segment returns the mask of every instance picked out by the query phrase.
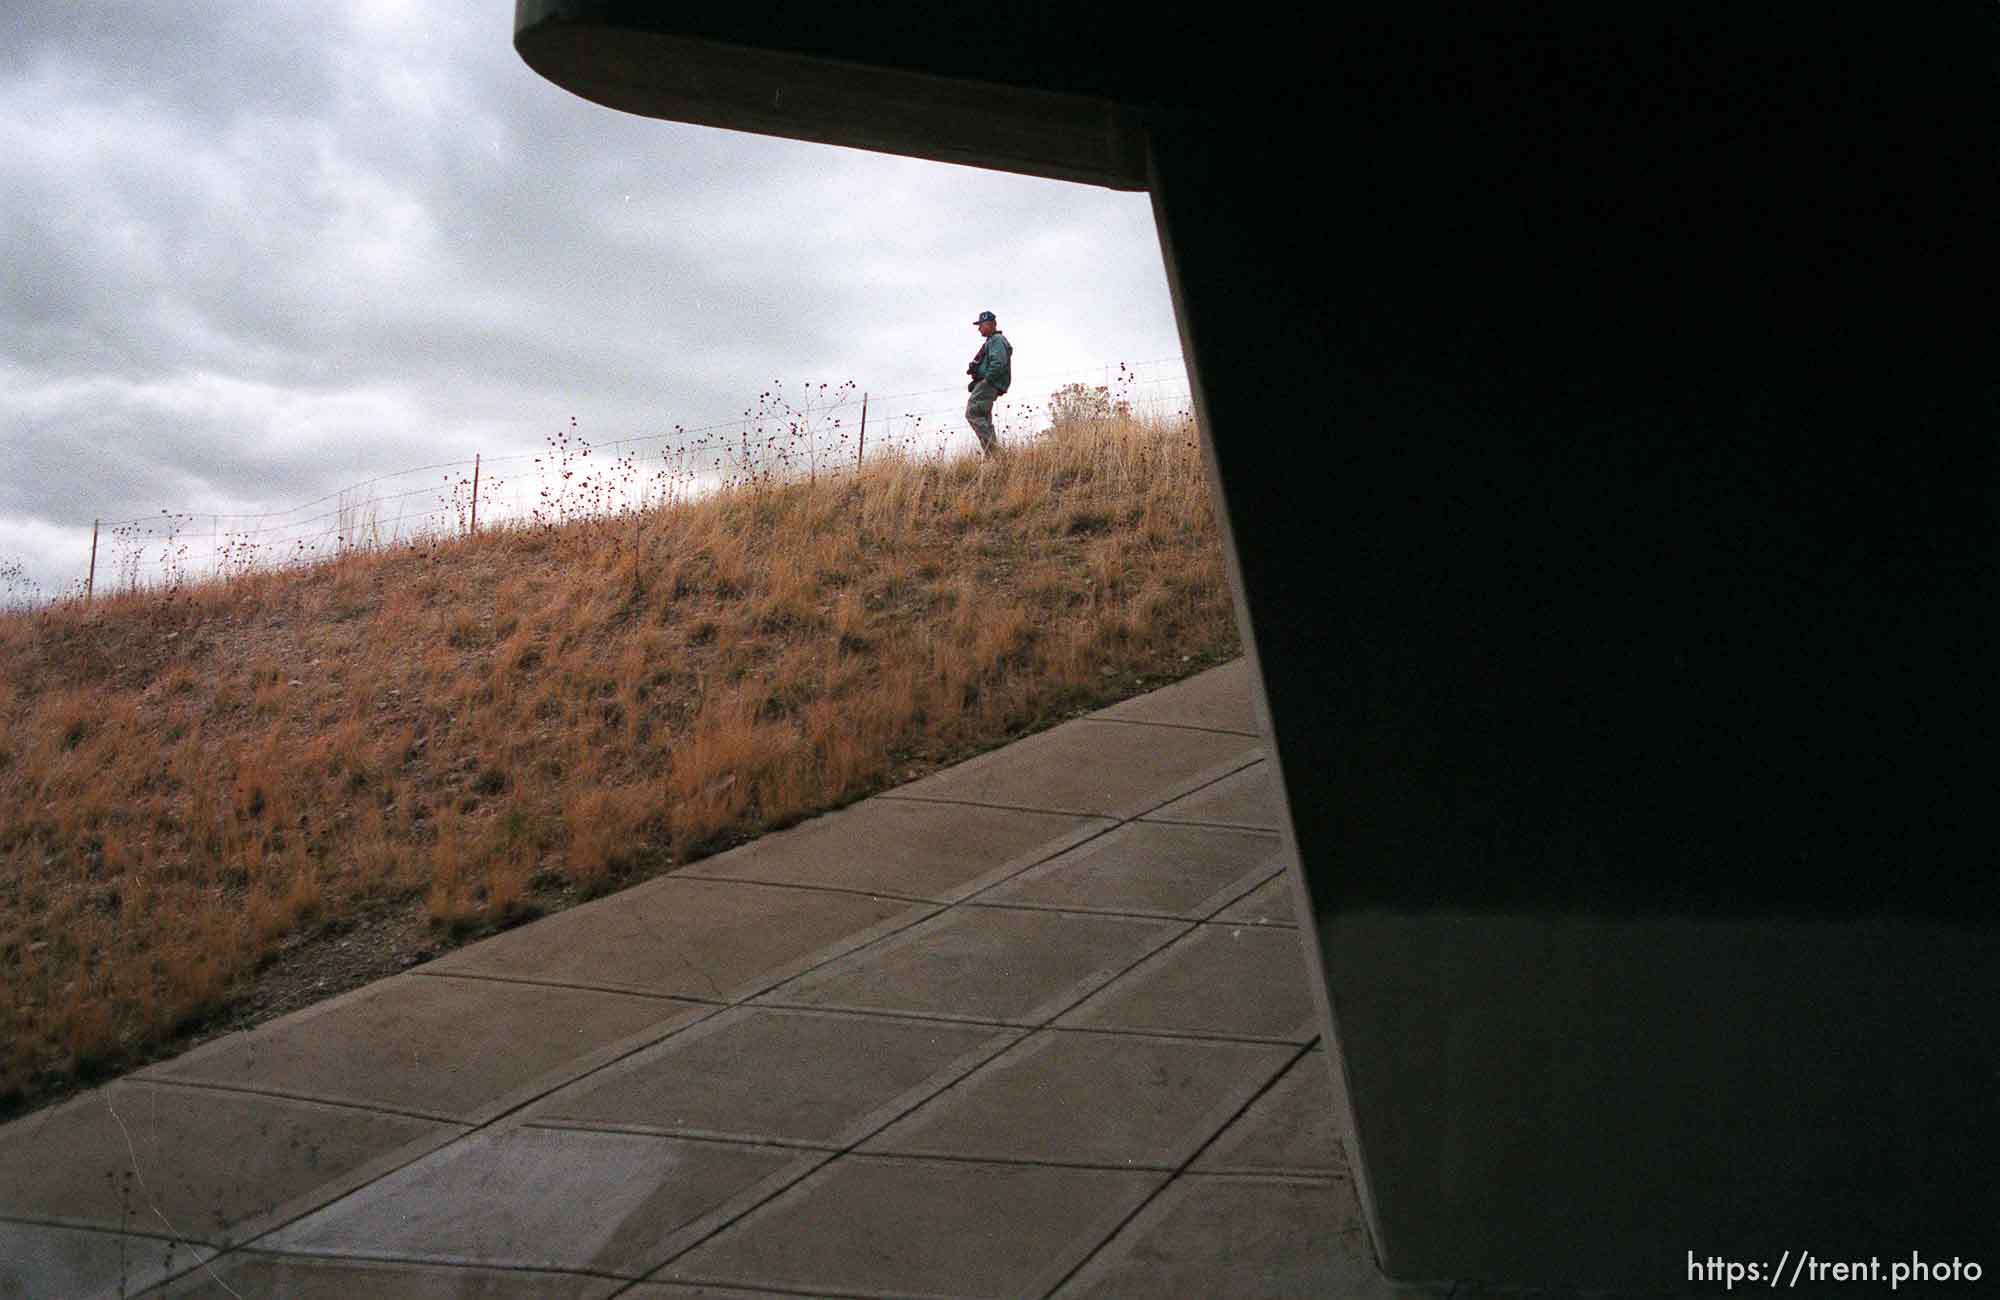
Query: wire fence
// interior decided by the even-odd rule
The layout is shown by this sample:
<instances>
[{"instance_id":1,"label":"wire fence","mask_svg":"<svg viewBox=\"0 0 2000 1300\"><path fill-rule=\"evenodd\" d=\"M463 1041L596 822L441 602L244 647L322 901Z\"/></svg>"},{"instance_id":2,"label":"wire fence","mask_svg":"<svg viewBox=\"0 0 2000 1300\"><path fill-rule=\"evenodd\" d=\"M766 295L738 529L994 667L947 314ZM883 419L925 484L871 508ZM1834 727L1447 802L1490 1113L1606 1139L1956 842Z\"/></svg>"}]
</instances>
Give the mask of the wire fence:
<instances>
[{"instance_id":1,"label":"wire fence","mask_svg":"<svg viewBox=\"0 0 2000 1300\"><path fill-rule=\"evenodd\" d=\"M571 421L536 451L483 455L388 472L291 507L243 514L164 509L153 515L95 523L88 572L67 595L161 586L323 561L351 551L430 542L490 527L549 526L687 501L730 486L838 477L880 457L947 458L974 452L978 446L964 420L962 388L872 396L851 383L814 385L792 393L777 382L736 420L592 443ZM1055 419L1123 412L1152 420L1192 419L1189 387L1181 357L1017 378L994 416L1002 443L1019 443L1045 433Z\"/></svg>"}]
</instances>

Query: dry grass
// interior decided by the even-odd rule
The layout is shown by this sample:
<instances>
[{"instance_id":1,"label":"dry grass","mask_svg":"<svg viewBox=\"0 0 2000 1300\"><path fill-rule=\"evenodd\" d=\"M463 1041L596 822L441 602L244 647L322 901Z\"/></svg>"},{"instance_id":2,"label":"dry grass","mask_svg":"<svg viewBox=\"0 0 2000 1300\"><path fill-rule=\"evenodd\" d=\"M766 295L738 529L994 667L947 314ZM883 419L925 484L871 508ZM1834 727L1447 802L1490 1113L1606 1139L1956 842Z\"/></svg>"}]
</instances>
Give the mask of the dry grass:
<instances>
[{"instance_id":1,"label":"dry grass","mask_svg":"<svg viewBox=\"0 0 2000 1300\"><path fill-rule=\"evenodd\" d=\"M611 889L1235 654L1235 633L1205 476L1189 431L1116 420L1059 431L996 462L885 460L838 482L748 487L647 513L343 557L315 567L0 616L0 1111L139 1060L227 1005L288 937L347 924L370 909L421 908L451 941Z\"/></svg>"}]
</instances>

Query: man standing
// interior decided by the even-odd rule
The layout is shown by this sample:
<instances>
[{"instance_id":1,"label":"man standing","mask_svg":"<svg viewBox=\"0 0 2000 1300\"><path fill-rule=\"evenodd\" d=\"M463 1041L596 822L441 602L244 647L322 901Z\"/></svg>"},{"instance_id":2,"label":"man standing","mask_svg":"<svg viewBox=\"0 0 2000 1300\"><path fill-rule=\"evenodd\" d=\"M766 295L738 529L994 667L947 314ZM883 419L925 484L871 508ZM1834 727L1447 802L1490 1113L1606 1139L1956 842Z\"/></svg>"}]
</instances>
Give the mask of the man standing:
<instances>
[{"instance_id":1,"label":"man standing","mask_svg":"<svg viewBox=\"0 0 2000 1300\"><path fill-rule=\"evenodd\" d=\"M995 400L1007 391L1011 383L1011 344L998 329L996 316L990 311L982 311L974 323L984 341L966 371L971 377L966 417L987 456L998 454L999 446L992 422L992 410Z\"/></svg>"}]
</instances>

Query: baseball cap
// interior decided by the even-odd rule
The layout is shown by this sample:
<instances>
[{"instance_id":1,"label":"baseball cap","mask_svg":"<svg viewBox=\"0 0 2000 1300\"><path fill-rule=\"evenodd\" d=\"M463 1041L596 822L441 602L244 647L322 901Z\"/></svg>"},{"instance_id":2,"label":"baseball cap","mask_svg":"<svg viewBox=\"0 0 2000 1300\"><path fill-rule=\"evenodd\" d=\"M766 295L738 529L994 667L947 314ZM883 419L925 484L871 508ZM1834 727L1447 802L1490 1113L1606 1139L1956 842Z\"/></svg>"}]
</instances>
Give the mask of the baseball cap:
<instances>
[{"instance_id":1,"label":"baseball cap","mask_svg":"<svg viewBox=\"0 0 2000 1300\"><path fill-rule=\"evenodd\" d=\"M997 319L992 311L982 311L978 316L973 323L977 324L989 322L996 322Z\"/></svg>"}]
</instances>

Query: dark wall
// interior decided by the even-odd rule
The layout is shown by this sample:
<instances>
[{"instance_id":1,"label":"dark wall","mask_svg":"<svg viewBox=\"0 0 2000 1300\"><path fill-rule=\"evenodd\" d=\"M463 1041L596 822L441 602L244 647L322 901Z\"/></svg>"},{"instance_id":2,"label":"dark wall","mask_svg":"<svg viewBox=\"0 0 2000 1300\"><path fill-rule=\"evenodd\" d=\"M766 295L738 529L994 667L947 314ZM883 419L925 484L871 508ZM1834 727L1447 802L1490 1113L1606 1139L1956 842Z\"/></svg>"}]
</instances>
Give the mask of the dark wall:
<instances>
[{"instance_id":1,"label":"dark wall","mask_svg":"<svg viewBox=\"0 0 2000 1300\"><path fill-rule=\"evenodd\" d=\"M1357 869L1316 881L1324 904L1723 913L1886 911L1991 922L2000 901L1985 796L1995 546L1989 373L1957 308L1985 261L1992 165L1986 45L1899 43L1876 31L1701 30L1668 19L1614 30L1441 34L1418 50L1366 43L1284 131L1255 115L1169 123L1155 140L1184 324L1211 412L1216 454L1292 780L1338 785L1339 797L1294 803Z\"/></svg>"},{"instance_id":2,"label":"dark wall","mask_svg":"<svg viewBox=\"0 0 2000 1300\"><path fill-rule=\"evenodd\" d=\"M1991 369L1966 310L1991 278L1981 213L1992 213L1989 25L1944 34L1620 17L1594 28L1362 35L1272 127L1270 95L1241 110L1154 118L1152 191L1226 511L1316 932L1357 1175L1383 1268L1395 1277L1666 1289L1689 1249L1753 1258L1770 1242L1834 1237L1858 1256L1991 1250L2000 1202L1981 1152L2000 1147L2000 892L1990 806L1995 528Z\"/></svg>"}]
</instances>

